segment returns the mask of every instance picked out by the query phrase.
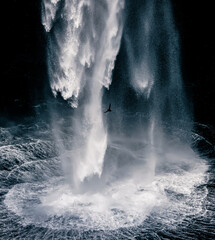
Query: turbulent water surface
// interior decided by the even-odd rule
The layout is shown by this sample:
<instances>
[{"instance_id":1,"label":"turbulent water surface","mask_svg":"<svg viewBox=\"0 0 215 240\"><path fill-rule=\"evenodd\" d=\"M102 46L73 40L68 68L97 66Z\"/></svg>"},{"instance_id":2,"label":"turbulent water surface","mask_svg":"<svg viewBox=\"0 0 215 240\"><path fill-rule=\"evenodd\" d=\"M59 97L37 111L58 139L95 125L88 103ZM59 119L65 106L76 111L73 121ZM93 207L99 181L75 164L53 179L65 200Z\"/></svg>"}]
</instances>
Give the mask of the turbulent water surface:
<instances>
[{"instance_id":1,"label":"turbulent water surface","mask_svg":"<svg viewBox=\"0 0 215 240\"><path fill-rule=\"evenodd\" d=\"M0 209L1 219L0 223L1 233L1 239L108 239L213 239L214 227L214 173L212 161L202 157L201 159L193 152L189 159L180 155L176 156L172 151L158 152L162 164L157 166L155 175L151 181L145 181L147 172L141 171L141 181L133 178L121 177L117 180L113 173L114 169L108 170L113 179L99 190L93 189L79 193L74 192L63 173L60 159L62 158L54 141L51 126L40 122L36 124L20 125L13 127L0 129L1 144L0 149L1 163L0 167L1 187L1 201ZM201 145L201 151L213 152L213 147L197 133L193 133L192 136L196 147ZM117 140L109 146L110 155L118 151L129 154L129 150ZM134 154L139 155L145 146L136 143ZM64 135L67 143L69 137ZM133 159L131 154L128 159Z\"/></svg>"},{"instance_id":2,"label":"turbulent water surface","mask_svg":"<svg viewBox=\"0 0 215 240\"><path fill-rule=\"evenodd\" d=\"M170 0L127 1L121 0L42 0L42 23L47 36L47 64L50 87L56 100L52 100L36 106L37 112L35 119L25 123L0 129L0 239L214 239L214 183L214 147L212 142L213 129L201 124L194 124L181 73L179 36L175 25ZM104 113L111 102L112 112Z\"/></svg>"}]
</instances>

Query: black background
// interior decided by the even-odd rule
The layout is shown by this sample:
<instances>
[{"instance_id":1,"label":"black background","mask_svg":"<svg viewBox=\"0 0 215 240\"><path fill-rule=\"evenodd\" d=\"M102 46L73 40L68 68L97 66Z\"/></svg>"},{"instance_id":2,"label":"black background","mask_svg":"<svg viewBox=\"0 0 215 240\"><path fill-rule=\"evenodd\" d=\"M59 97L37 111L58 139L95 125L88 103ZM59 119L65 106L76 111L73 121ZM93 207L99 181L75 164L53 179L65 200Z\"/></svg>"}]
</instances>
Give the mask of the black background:
<instances>
[{"instance_id":1,"label":"black background","mask_svg":"<svg viewBox=\"0 0 215 240\"><path fill-rule=\"evenodd\" d=\"M34 109L32 106L42 102L46 96L50 94L47 77L46 54L46 36L41 23L41 0L11 0L3 2L2 9L1 31L2 41L2 53L1 57L2 67L0 101L0 114L13 121L17 116L21 117L34 114ZM172 2L177 28L180 34L182 70L185 86L189 95L193 102L195 121L215 126L215 28L215 9L213 1L172 0Z\"/></svg>"},{"instance_id":2,"label":"black background","mask_svg":"<svg viewBox=\"0 0 215 240\"><path fill-rule=\"evenodd\" d=\"M183 78L184 78L185 84L193 102L195 121L203 123L215 125L215 13L214 15L215 7L213 1L208 0L204 1L180 0L172 0L177 27L179 31L181 40L181 50Z\"/></svg>"}]
</instances>

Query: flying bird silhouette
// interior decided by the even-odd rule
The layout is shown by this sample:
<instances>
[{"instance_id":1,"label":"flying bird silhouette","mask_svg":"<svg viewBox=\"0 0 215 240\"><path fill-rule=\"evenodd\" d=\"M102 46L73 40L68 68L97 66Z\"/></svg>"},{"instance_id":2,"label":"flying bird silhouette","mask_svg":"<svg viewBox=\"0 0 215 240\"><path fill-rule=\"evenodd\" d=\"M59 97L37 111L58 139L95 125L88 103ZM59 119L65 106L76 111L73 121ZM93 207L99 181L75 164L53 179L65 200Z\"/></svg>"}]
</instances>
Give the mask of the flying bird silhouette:
<instances>
[{"instance_id":1,"label":"flying bird silhouette","mask_svg":"<svg viewBox=\"0 0 215 240\"><path fill-rule=\"evenodd\" d=\"M111 112L111 105L110 103L108 109L103 113Z\"/></svg>"}]
</instances>

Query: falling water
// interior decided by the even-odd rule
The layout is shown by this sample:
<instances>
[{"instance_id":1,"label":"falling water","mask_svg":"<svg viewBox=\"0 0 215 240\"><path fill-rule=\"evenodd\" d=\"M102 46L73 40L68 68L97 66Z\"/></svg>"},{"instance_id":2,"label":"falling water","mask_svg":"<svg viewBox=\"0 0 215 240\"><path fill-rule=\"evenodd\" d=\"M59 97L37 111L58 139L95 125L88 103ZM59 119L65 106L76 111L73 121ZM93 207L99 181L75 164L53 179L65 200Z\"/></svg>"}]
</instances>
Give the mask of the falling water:
<instances>
[{"instance_id":1,"label":"falling water","mask_svg":"<svg viewBox=\"0 0 215 240\"><path fill-rule=\"evenodd\" d=\"M130 179L136 183L146 184L152 181L159 166L170 163L185 161L183 157L163 157L163 155L175 156L174 151L186 152L186 160L193 153L189 146L189 141L187 132L191 132L192 125L187 106L186 97L183 87L180 66L178 34L175 27L169 0L162 1L148 0L135 9L135 4L133 10L138 20L135 26L131 27L132 22L129 17L129 9L133 8L131 2L127 2L126 24L124 28L123 40L125 44L127 58L120 61L128 64L126 70L123 65L122 70L129 73L127 79L120 79L121 84L118 88L111 85L115 60L121 44L123 22L124 1L89 1L85 0L77 1L73 0L59 1L43 0L43 23L48 36L48 61L50 85L55 96L59 93L75 110L72 117L71 147L68 152L64 147L61 154L65 174L76 191L81 191L83 184L92 181L91 185L87 184L87 189L109 184ZM126 91L133 89L129 100L136 109L129 111L132 117L128 117L124 106L116 102L116 96L110 95L109 101L113 101L114 105L118 107L118 111L114 111L112 118L103 117L102 103L103 89L111 87L110 92L116 92L123 99L127 98ZM105 128L105 121L107 126L112 124L112 128Z\"/></svg>"},{"instance_id":2,"label":"falling water","mask_svg":"<svg viewBox=\"0 0 215 240\"><path fill-rule=\"evenodd\" d=\"M102 1L74 0L59 1L43 0L43 17L42 22L48 34L49 39L48 52L49 76L52 90L55 96L59 92L65 100L69 102L74 109L79 107L78 101L80 101L80 110L76 110L74 126L76 132L74 135L74 149L66 161L66 170L69 163L70 167L68 174L72 179L73 184L76 186L86 178L96 174L100 176L102 172L103 161L107 145L107 133L103 123L101 106L102 102L102 87L108 88L111 83L111 77L114 64L120 45L123 24L122 19L122 10L124 6L124 0L111 1L107 0Z\"/></svg>"},{"instance_id":3,"label":"falling water","mask_svg":"<svg viewBox=\"0 0 215 240\"><path fill-rule=\"evenodd\" d=\"M60 94L75 109L72 119L72 147L69 152L63 147L62 154L63 170L75 190L81 189L80 184L95 179L106 184L124 176L124 172L128 172L126 177L147 182L152 181L156 170L156 164L161 163L161 152L174 151L176 144L170 144L177 138L175 133L179 130L183 132L178 143L181 147L187 149L188 144L182 144L182 139L189 143L186 132L191 132L192 125L187 106L186 95L184 91L180 68L179 45L178 35L174 25L170 1L146 1L134 10L138 20L135 26L130 26L131 22L128 9L124 31L123 40L125 44L127 57L121 61L128 65L126 70L123 65L122 70L129 73L127 79L120 79L121 85L117 88L111 85L112 79L112 73L121 42L123 26L124 1L90 1L85 0L79 1L72 0L62 1L43 0L43 23L48 35L48 60L50 84L54 95ZM102 112L102 99L104 87L108 89L111 86L110 92L116 92L107 100L113 102L118 110L113 113L114 117L104 120L114 127L106 129ZM129 104L137 105L136 109L129 111L134 118L128 119L125 107L116 101L116 93L123 99L127 98L125 91L130 88L134 89ZM137 112L142 120L138 125ZM127 9L131 8L132 4L127 2ZM132 102L136 94L140 97ZM128 128L128 124L133 124L133 128ZM131 144L132 138L137 144ZM111 174L110 169L114 170ZM118 176L113 178L112 175Z\"/></svg>"}]
</instances>

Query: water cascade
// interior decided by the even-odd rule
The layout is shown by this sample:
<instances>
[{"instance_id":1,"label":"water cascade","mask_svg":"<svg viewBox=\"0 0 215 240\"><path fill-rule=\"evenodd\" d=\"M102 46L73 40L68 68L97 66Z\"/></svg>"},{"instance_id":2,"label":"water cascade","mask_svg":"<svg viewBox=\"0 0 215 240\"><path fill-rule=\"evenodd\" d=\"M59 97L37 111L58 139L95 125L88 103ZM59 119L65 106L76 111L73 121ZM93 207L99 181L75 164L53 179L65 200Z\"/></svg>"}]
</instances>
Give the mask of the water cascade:
<instances>
[{"instance_id":1,"label":"water cascade","mask_svg":"<svg viewBox=\"0 0 215 240\"><path fill-rule=\"evenodd\" d=\"M77 1L73 0L61 1L43 0L43 16L42 21L48 37L48 65L50 85L54 95L60 94L74 110L72 118L71 147L70 151L62 150L62 159L64 171L74 191L80 191L87 182L87 190L94 185L105 185L119 180L130 179L135 182L148 183L152 181L156 170L156 165L162 165L163 161L168 162L182 161L179 159L166 159L161 155L174 155L174 151L180 147L182 152L187 152L189 145L186 132L190 132L192 128L191 118L187 107L186 96L183 87L180 66L178 35L174 25L171 6L169 1L146 1L137 8L133 5L137 20L135 26L129 26L134 23L129 19L129 9L132 9L132 3L121 0L115 1ZM127 77L118 80L118 86L111 85L115 61L122 41L124 42L126 59L119 59L123 66L119 71L127 72ZM116 111L109 117L103 115L103 96L105 88L110 89L109 102L113 102ZM116 95L120 96L122 102L126 101L128 106L136 106L134 110L130 109L130 118L124 105L116 101ZM129 102L126 93L130 88L131 92ZM186 140L187 144L181 144ZM178 134L179 130L182 134Z\"/></svg>"},{"instance_id":2,"label":"water cascade","mask_svg":"<svg viewBox=\"0 0 215 240\"><path fill-rule=\"evenodd\" d=\"M123 22L122 15L122 10L124 6L124 0L111 1L107 0L103 1L91 1L85 0L77 1L73 0L57 1L45 0L43 3L43 24L48 34L49 39L48 52L49 76L52 90L55 95L59 92L65 100L69 102L73 108L81 108L76 113L74 126L76 131L74 135L74 150L70 154L70 167L68 174L71 178L73 184L77 187L86 178L95 175L101 176L102 171L103 161L107 145L107 134L103 124L101 104L102 106L102 87L108 88L111 83L111 78L116 56L119 50L122 33ZM81 94L84 94L84 98L79 100ZM66 162L66 170L69 167Z\"/></svg>"}]
</instances>

